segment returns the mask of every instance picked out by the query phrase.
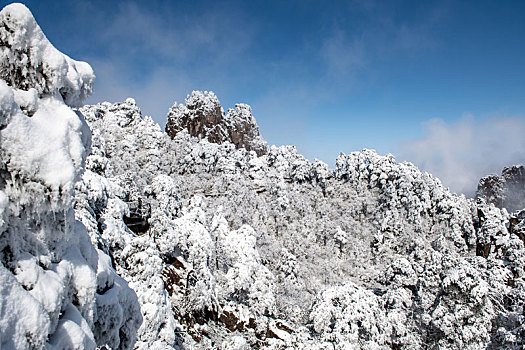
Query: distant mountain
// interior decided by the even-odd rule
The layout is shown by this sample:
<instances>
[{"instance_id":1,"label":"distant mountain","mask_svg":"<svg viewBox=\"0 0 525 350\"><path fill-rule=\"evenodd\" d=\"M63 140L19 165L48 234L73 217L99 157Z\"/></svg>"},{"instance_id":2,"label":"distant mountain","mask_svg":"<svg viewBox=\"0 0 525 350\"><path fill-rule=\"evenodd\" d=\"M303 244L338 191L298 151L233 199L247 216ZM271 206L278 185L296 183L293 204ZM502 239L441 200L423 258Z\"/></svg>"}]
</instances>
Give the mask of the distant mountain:
<instances>
[{"instance_id":1,"label":"distant mountain","mask_svg":"<svg viewBox=\"0 0 525 350\"><path fill-rule=\"evenodd\" d=\"M382 156L370 149L338 156L335 169L320 161L307 161L293 146L269 147L260 135L249 105L240 104L226 114L213 92L192 91L183 104L175 104L169 111L166 132L149 118L144 118L133 99L114 104L106 102L73 110L90 91L94 78L89 66L58 55L43 36L23 36L38 27L24 5L9 5L0 14L2 49L0 96L0 157L3 167L0 185L0 263L0 346L5 348L222 349L501 349L521 349L525 344L525 209L511 215L484 200L475 201L449 192L440 181L409 163L398 163L392 155ZM60 59L39 61L32 51L43 48Z\"/></svg>"},{"instance_id":2,"label":"distant mountain","mask_svg":"<svg viewBox=\"0 0 525 350\"><path fill-rule=\"evenodd\" d=\"M511 212L525 208L525 166L521 165L515 165L504 168L500 176L494 174L483 177L479 182L476 197L485 199L488 202L493 204L499 208L505 208Z\"/></svg>"}]
</instances>

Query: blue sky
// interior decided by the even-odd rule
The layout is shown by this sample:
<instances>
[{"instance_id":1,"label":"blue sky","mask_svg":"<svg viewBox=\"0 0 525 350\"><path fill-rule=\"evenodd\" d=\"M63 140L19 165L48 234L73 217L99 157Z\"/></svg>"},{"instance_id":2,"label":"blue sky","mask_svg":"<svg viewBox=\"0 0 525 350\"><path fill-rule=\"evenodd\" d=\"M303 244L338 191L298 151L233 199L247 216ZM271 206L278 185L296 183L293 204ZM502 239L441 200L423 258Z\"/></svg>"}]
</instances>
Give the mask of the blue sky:
<instances>
[{"instance_id":1,"label":"blue sky","mask_svg":"<svg viewBox=\"0 0 525 350\"><path fill-rule=\"evenodd\" d=\"M96 89L88 104L106 100L116 102L132 95L145 113L164 126L167 111L174 101L181 102L191 90L213 90L227 109L238 102L250 104L265 139L272 144L293 144L309 159L319 158L332 165L339 153L373 147L381 154L392 153L400 160L409 160L438 176L454 190L467 193L474 187L478 177L489 172L499 172L504 165L525 161L525 83L525 1L184 1L23 1L30 9L52 43L73 58L88 61L97 73Z\"/></svg>"}]
</instances>

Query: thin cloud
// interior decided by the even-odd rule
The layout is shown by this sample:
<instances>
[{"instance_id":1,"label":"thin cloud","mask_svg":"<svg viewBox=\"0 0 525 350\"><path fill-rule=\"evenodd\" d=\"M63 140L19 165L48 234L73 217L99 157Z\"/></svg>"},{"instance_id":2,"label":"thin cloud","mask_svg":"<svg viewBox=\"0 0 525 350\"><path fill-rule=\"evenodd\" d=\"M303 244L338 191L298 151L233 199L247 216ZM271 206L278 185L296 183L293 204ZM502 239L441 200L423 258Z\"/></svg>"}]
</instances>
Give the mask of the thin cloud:
<instances>
[{"instance_id":1,"label":"thin cloud","mask_svg":"<svg viewBox=\"0 0 525 350\"><path fill-rule=\"evenodd\" d=\"M365 62L365 50L363 42L358 37L349 38L340 30L336 30L334 34L323 42L320 52L322 58L326 64L327 70L330 75L347 75L352 72L363 67Z\"/></svg>"},{"instance_id":2,"label":"thin cloud","mask_svg":"<svg viewBox=\"0 0 525 350\"><path fill-rule=\"evenodd\" d=\"M320 44L319 57L324 62L327 72L331 77L340 76L345 79L350 75L372 66L374 62L380 60L384 57L389 57L399 52L413 54L435 48L439 45L439 39L435 34L435 29L439 26L447 11L442 5L428 8L416 19L409 21L402 21L396 20L396 10L390 6L372 1L353 1L348 8L335 15L336 19Z\"/></svg>"},{"instance_id":3,"label":"thin cloud","mask_svg":"<svg viewBox=\"0 0 525 350\"><path fill-rule=\"evenodd\" d=\"M401 150L401 159L410 161L441 179L445 186L458 193L463 193L468 196L474 196L479 178L492 173L501 173L502 167L525 162L525 119L521 117L495 117L478 122L472 115L466 115L454 123L447 123L440 119L432 119L422 124L424 137L420 139L409 141L403 144Z\"/></svg>"},{"instance_id":4,"label":"thin cloud","mask_svg":"<svg viewBox=\"0 0 525 350\"><path fill-rule=\"evenodd\" d=\"M257 25L254 21L249 21L237 10L226 7L216 8L209 6L201 11L182 11L175 5L158 8L147 6L134 2L119 3L111 14L99 13L93 14L94 22L92 27L98 29L98 44L105 50L103 55L98 54L84 58L91 63L97 75L94 95L86 102L93 103L108 100L112 102L121 101L127 97L133 97L141 107L144 114L151 115L159 124L164 125L167 111L175 100L181 102L192 89L220 89L227 78L232 66L245 55L251 44L253 33Z\"/></svg>"},{"instance_id":5,"label":"thin cloud","mask_svg":"<svg viewBox=\"0 0 525 350\"><path fill-rule=\"evenodd\" d=\"M193 59L198 56L211 55L215 60L225 58L225 52L237 54L249 47L254 25L244 20L244 16L238 14L234 9L220 8L212 8L196 13L184 13L175 6L168 6L165 12L159 12L133 2L125 2L120 5L114 17L104 31L105 40L117 47L124 46L130 51L118 52L122 54L139 52L156 55L160 58L180 60Z\"/></svg>"}]
</instances>

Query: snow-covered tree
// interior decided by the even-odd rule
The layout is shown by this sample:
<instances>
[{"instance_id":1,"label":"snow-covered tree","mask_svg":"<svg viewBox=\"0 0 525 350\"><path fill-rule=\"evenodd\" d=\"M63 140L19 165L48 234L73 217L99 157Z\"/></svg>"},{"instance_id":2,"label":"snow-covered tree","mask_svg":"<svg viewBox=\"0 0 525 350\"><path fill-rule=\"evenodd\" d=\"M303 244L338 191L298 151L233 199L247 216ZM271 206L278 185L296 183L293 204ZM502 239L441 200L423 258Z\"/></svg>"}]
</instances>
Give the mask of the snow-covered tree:
<instances>
[{"instance_id":1,"label":"snow-covered tree","mask_svg":"<svg viewBox=\"0 0 525 350\"><path fill-rule=\"evenodd\" d=\"M74 61L54 48L44 35L27 8L20 4L11 4L0 11L0 118L2 126L0 133L0 157L2 164L0 187L1 214L0 239L0 347L8 349L50 348L65 349L94 349L98 346L127 349L132 348L136 338L136 332L142 321L136 296L124 279L117 275L106 254L93 246L85 226L80 221L76 221L73 209L75 183L81 178L90 143L90 131L81 115L70 108L79 105L91 93L94 80L93 72L87 63Z\"/></svg>"},{"instance_id":2,"label":"snow-covered tree","mask_svg":"<svg viewBox=\"0 0 525 350\"><path fill-rule=\"evenodd\" d=\"M524 317L525 289L525 211L507 212L480 198L476 201L451 193L440 181L409 163L398 163L392 155L382 156L370 149L338 156L335 169L320 161L305 159L293 146L269 147L260 135L249 105L238 104L226 114L214 93L193 91L182 104L175 103L168 113L167 133L142 113L132 98L113 104L106 102L72 111L90 93L94 77L89 66L62 56L49 44L24 6L11 4L0 15L1 52L0 93L0 156L4 166L0 183L0 326L0 345L18 348L51 346L131 348L142 349L194 348L200 349L251 348L276 349L285 348L322 349L521 348L525 343ZM16 319L23 303L35 311ZM35 137L45 133L50 138Z\"/></svg>"}]
</instances>

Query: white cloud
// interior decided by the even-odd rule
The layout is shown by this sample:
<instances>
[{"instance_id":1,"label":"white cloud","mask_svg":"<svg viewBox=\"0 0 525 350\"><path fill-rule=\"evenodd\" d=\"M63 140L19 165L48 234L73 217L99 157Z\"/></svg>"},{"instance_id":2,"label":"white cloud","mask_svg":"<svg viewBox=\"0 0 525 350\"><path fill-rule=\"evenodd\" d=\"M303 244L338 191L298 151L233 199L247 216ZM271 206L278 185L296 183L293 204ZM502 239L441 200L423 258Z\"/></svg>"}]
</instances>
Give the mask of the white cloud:
<instances>
[{"instance_id":1,"label":"white cloud","mask_svg":"<svg viewBox=\"0 0 525 350\"><path fill-rule=\"evenodd\" d=\"M525 117L494 117L480 121L476 120L472 115L466 115L453 123L447 123L440 119L434 119L427 121L422 125L424 137L420 139L409 141L403 144L401 150L401 159L413 162L423 170L427 171L441 179L444 185L449 187L452 191L470 196L474 196L479 178L492 173L499 174L504 166L525 163Z\"/></svg>"}]
</instances>

